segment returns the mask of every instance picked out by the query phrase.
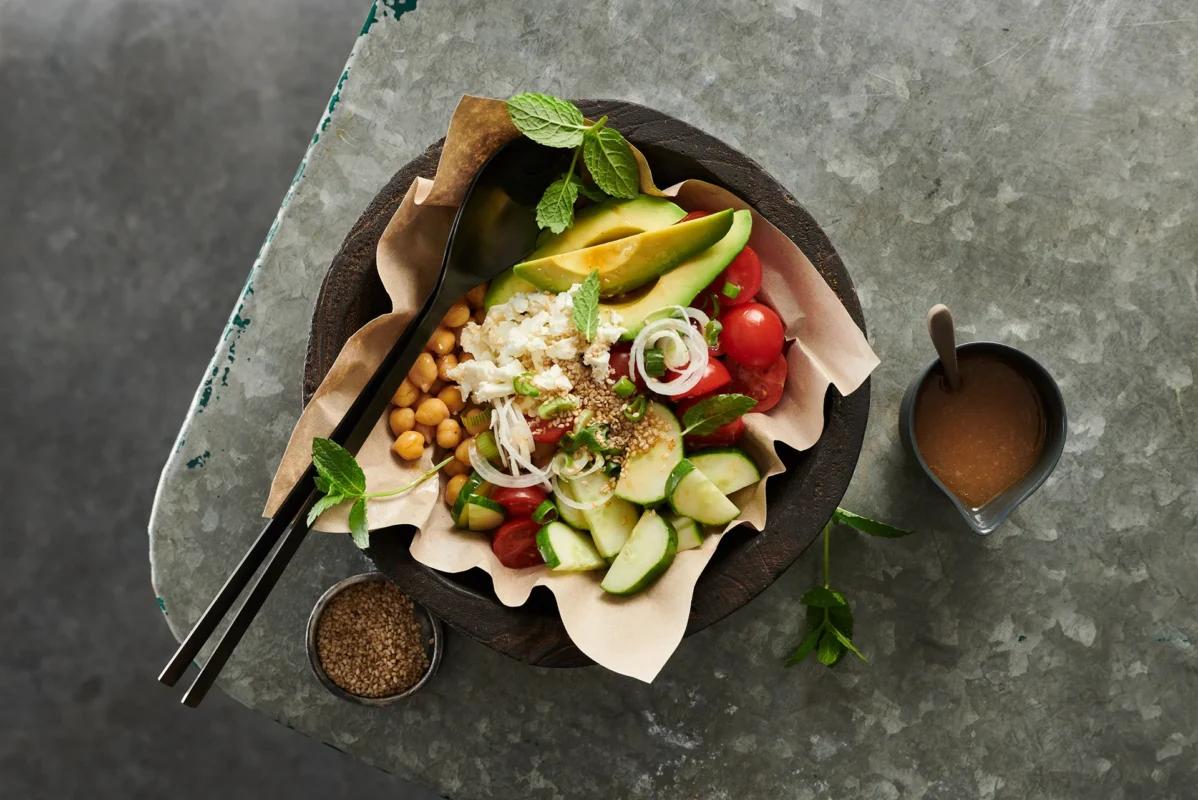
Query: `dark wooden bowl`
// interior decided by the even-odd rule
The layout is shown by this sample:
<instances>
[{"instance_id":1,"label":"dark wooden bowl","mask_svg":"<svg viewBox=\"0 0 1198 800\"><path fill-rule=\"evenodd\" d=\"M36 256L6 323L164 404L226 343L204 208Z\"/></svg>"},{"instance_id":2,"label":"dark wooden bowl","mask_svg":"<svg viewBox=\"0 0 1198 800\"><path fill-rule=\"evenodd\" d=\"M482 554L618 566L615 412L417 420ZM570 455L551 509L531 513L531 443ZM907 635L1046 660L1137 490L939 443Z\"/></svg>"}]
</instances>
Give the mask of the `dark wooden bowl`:
<instances>
[{"instance_id":1,"label":"dark wooden bowl","mask_svg":"<svg viewBox=\"0 0 1198 800\"><path fill-rule=\"evenodd\" d=\"M772 583L815 539L848 487L861 447L869 410L868 382L846 399L830 388L825 404L826 425L817 445L801 453L782 446L787 471L770 479L768 487L769 529L757 535L744 526L727 534L696 586L687 635L702 629L735 611ZM658 111L626 102L598 100L577 103L591 119L603 115L647 156L659 185L666 186L687 178L699 178L723 186L745 200L799 245L842 301L860 328L865 329L861 307L849 275L825 234L795 199L754 161L706 133ZM407 549L415 529L404 526L374 538L368 556L410 595L462 633L525 663L556 667L579 666L591 663L571 642L561 622L551 592L538 587L524 606L509 609L494 598L489 576L477 569L459 574L442 574L414 562ZM369 320L391 309L375 267L375 250L381 234L414 178L434 174L442 142L438 142L398 171L355 224L331 264L316 303L305 366L304 401L308 401L350 335Z\"/></svg>"}]
</instances>

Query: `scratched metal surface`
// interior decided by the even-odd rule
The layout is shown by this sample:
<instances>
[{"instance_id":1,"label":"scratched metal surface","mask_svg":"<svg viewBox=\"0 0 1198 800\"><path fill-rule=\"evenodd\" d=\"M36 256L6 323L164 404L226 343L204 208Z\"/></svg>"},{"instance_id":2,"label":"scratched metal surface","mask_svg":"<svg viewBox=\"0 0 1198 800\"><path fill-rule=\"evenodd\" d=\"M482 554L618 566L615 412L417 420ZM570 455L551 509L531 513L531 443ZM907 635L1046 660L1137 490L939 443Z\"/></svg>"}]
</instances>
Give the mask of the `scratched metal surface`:
<instances>
[{"instance_id":1,"label":"scratched metal surface","mask_svg":"<svg viewBox=\"0 0 1198 800\"><path fill-rule=\"evenodd\" d=\"M761 160L825 226L858 284L882 367L876 373L870 431L847 506L918 528L921 535L890 543L840 535L833 546L833 577L856 604L858 638L871 663L783 670L779 662L802 634L797 599L819 568L814 551L745 610L684 643L655 685L646 686L593 669L554 672L526 668L455 636L437 682L403 706L379 712L336 702L307 674L300 632L313 599L332 581L363 565L347 540L325 536L309 540L228 668L220 685L238 700L304 733L454 797L610 795L629 797L1185 797L1198 782L1198 629L1192 609L1198 574L1198 453L1194 433L1196 290L1195 14L1189 2L906 2L900 10L861 0L733 0L716 4L612 2L561 9L557 3L497 0L471 11L428 3L399 17L384 7L357 42L342 80L235 309L164 472L151 523L153 579L177 636L190 625L251 537L268 480L297 412L307 324L321 276L348 227L389 174L440 135L457 96L540 88L568 96L625 97L685 118ZM896 439L895 412L906 382L931 356L921 331L923 311L936 300L953 307L966 338L993 338L1026 348L1058 376L1071 414L1070 439L1057 474L997 534L970 536L912 468Z\"/></svg>"}]
</instances>

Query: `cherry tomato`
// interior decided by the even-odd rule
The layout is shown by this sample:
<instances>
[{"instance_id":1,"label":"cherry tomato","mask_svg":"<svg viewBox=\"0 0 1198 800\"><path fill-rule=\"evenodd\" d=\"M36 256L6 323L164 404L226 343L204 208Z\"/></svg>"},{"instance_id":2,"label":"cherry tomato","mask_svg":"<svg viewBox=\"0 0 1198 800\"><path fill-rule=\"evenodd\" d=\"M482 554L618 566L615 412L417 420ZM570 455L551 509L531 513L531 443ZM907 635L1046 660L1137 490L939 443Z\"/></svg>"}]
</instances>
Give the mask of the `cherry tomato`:
<instances>
[{"instance_id":1,"label":"cherry tomato","mask_svg":"<svg viewBox=\"0 0 1198 800\"><path fill-rule=\"evenodd\" d=\"M609 362L611 373L611 379L616 382L622 377L627 377L634 382L639 390L644 390L643 377L631 367L630 344L622 344L611 347Z\"/></svg>"},{"instance_id":2,"label":"cherry tomato","mask_svg":"<svg viewBox=\"0 0 1198 800\"><path fill-rule=\"evenodd\" d=\"M544 563L536 544L536 536L541 526L531 518L521 518L508 521L497 529L492 540L492 550L503 565L515 569L535 566Z\"/></svg>"},{"instance_id":3,"label":"cherry tomato","mask_svg":"<svg viewBox=\"0 0 1198 800\"><path fill-rule=\"evenodd\" d=\"M710 434L701 435L695 434L687 434L684 438L685 445L688 449L695 448L717 446L730 446L737 443L745 431L745 424L742 418L738 418L718 428ZM684 400L677 404L676 409L680 419L689 407L699 402L700 398L693 398Z\"/></svg>"},{"instance_id":4,"label":"cherry tomato","mask_svg":"<svg viewBox=\"0 0 1198 800\"><path fill-rule=\"evenodd\" d=\"M528 517L547 497L547 493L541 487L497 487L491 492L490 499L502 506L508 514L514 517Z\"/></svg>"},{"instance_id":5,"label":"cherry tomato","mask_svg":"<svg viewBox=\"0 0 1198 800\"><path fill-rule=\"evenodd\" d=\"M722 326L721 345L729 358L745 366L766 367L772 364L781 353L784 340L784 328L778 315L770 308L759 303L753 302L726 310L719 316Z\"/></svg>"},{"instance_id":6,"label":"cherry tomato","mask_svg":"<svg viewBox=\"0 0 1198 800\"><path fill-rule=\"evenodd\" d=\"M726 385L731 382L731 375L723 363L714 358L709 358L704 375L695 386L683 393L672 396L678 399L697 398L708 394Z\"/></svg>"},{"instance_id":7,"label":"cherry tomato","mask_svg":"<svg viewBox=\"0 0 1198 800\"><path fill-rule=\"evenodd\" d=\"M700 210L688 212L679 222L684 222L704 217L710 215L712 212Z\"/></svg>"},{"instance_id":8,"label":"cherry tomato","mask_svg":"<svg viewBox=\"0 0 1198 800\"><path fill-rule=\"evenodd\" d=\"M569 423L551 420L545 420L538 417L534 417L529 420L530 428L535 442L539 444L556 444L569 429Z\"/></svg>"},{"instance_id":9,"label":"cherry tomato","mask_svg":"<svg viewBox=\"0 0 1198 800\"><path fill-rule=\"evenodd\" d=\"M759 257L751 247L746 246L732 261L726 269L707 287L707 291L716 296L722 308L727 308L746 304L754 300L761 287L762 279L762 269ZM731 298L727 292L733 285L737 289L730 289L736 296Z\"/></svg>"},{"instance_id":10,"label":"cherry tomato","mask_svg":"<svg viewBox=\"0 0 1198 800\"><path fill-rule=\"evenodd\" d=\"M747 395L757 400L757 404L751 411L756 412L765 412L776 406L782 395L788 372L788 366L785 356L779 355L771 365L764 368L750 367L738 364L731 364L732 391Z\"/></svg>"}]
</instances>

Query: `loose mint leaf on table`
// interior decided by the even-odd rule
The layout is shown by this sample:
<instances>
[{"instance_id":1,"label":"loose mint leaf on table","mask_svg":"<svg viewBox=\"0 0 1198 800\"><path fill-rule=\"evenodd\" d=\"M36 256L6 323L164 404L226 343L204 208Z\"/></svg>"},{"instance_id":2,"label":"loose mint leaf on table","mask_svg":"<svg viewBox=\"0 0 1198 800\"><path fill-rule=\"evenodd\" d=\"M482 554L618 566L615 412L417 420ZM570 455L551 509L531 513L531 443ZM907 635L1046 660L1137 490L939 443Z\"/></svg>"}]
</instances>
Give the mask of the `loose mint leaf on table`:
<instances>
[{"instance_id":1,"label":"loose mint leaf on table","mask_svg":"<svg viewBox=\"0 0 1198 800\"><path fill-rule=\"evenodd\" d=\"M630 199L639 195L639 169L629 144L619 132L612 128L595 126L587 131L583 141L583 158L590 175L600 189L610 196L623 199Z\"/></svg>"},{"instance_id":2,"label":"loose mint leaf on table","mask_svg":"<svg viewBox=\"0 0 1198 800\"><path fill-rule=\"evenodd\" d=\"M529 92L512 96L505 102L508 114L515 127L525 136L537 143L554 148L573 148L583 143L584 132L588 127L580 110L571 102L546 94Z\"/></svg>"},{"instance_id":3,"label":"loose mint leaf on table","mask_svg":"<svg viewBox=\"0 0 1198 800\"><path fill-rule=\"evenodd\" d=\"M822 664L829 667L835 664L840 658L842 654L842 647L834 635L828 631L823 631L818 648L817 657L818 661Z\"/></svg>"},{"instance_id":4,"label":"loose mint leaf on table","mask_svg":"<svg viewBox=\"0 0 1198 800\"><path fill-rule=\"evenodd\" d=\"M827 628L837 640L841 646L858 657L862 662L868 662L868 660L856 647L851 640L833 625L829 624Z\"/></svg>"},{"instance_id":5,"label":"loose mint leaf on table","mask_svg":"<svg viewBox=\"0 0 1198 800\"><path fill-rule=\"evenodd\" d=\"M555 234L563 232L574 222L574 205L577 200L581 185L576 176L563 176L549 185L536 207L536 220L539 228L548 229Z\"/></svg>"},{"instance_id":6,"label":"loose mint leaf on table","mask_svg":"<svg viewBox=\"0 0 1198 800\"><path fill-rule=\"evenodd\" d=\"M842 594L827 587L819 586L808 591L800 598L800 602L805 605L817 608L829 608L846 605L846 600Z\"/></svg>"},{"instance_id":7,"label":"loose mint leaf on table","mask_svg":"<svg viewBox=\"0 0 1198 800\"><path fill-rule=\"evenodd\" d=\"M802 661L814 650L818 643L822 634L822 630L818 627L810 630L798 647L785 662L785 665L789 667Z\"/></svg>"},{"instance_id":8,"label":"loose mint leaf on table","mask_svg":"<svg viewBox=\"0 0 1198 800\"><path fill-rule=\"evenodd\" d=\"M369 545L369 531L366 513L366 497L360 497L352 506L349 513L348 519L354 544L360 549L366 549Z\"/></svg>"},{"instance_id":9,"label":"loose mint leaf on table","mask_svg":"<svg viewBox=\"0 0 1198 800\"><path fill-rule=\"evenodd\" d=\"M871 536L886 538L900 538L912 534L913 531L900 528L850 512L841 508L837 508L834 513L833 518L837 523L845 524Z\"/></svg>"},{"instance_id":10,"label":"loose mint leaf on table","mask_svg":"<svg viewBox=\"0 0 1198 800\"><path fill-rule=\"evenodd\" d=\"M720 394L709 397L690 407L683 415L684 434L693 433L697 435L708 435L723 425L733 421L749 411L758 403L755 399L742 394Z\"/></svg>"},{"instance_id":11,"label":"loose mint leaf on table","mask_svg":"<svg viewBox=\"0 0 1198 800\"><path fill-rule=\"evenodd\" d=\"M327 483L326 492L332 491L350 497L361 495L366 491L366 481L364 473L352 454L338 444L328 439L314 438L312 446L313 463L318 473Z\"/></svg>"},{"instance_id":12,"label":"loose mint leaf on table","mask_svg":"<svg viewBox=\"0 0 1198 800\"><path fill-rule=\"evenodd\" d=\"M587 341L592 341L597 332L598 322L598 311L600 284L598 272L593 270L581 284L573 296L573 309L572 316L574 324Z\"/></svg>"}]
</instances>

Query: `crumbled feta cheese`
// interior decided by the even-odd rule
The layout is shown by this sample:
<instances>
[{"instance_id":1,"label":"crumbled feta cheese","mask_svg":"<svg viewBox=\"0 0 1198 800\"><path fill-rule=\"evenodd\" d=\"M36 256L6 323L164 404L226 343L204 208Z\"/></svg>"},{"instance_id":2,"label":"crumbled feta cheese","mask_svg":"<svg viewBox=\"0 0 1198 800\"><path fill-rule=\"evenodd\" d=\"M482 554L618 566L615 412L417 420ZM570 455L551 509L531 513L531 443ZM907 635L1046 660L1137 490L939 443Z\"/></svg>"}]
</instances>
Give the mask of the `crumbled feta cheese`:
<instances>
[{"instance_id":1,"label":"crumbled feta cheese","mask_svg":"<svg viewBox=\"0 0 1198 800\"><path fill-rule=\"evenodd\" d=\"M519 293L490 309L481 324L469 323L460 332L460 344L473 358L449 370L449 377L458 383L463 393L477 401L487 401L513 394L512 379L525 372L532 372L534 385L544 391L569 392L574 386L559 364L576 361L581 355L585 364L591 367L595 381L605 381L609 373L609 348L624 332L618 314L602 313L596 337L589 343L578 332L573 321L573 289L555 294L544 292Z\"/></svg>"}]
</instances>

